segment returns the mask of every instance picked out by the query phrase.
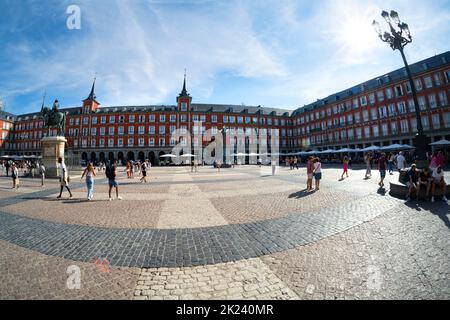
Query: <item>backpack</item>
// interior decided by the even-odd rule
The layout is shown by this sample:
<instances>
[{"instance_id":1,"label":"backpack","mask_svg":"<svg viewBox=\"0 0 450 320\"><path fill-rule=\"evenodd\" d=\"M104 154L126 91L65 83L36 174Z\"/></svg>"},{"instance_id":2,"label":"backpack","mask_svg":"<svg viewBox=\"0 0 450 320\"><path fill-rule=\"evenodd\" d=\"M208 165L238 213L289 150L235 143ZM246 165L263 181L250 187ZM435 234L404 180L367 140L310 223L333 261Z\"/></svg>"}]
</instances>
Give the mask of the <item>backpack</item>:
<instances>
[{"instance_id":1,"label":"backpack","mask_svg":"<svg viewBox=\"0 0 450 320\"><path fill-rule=\"evenodd\" d=\"M106 177L110 179L114 179L115 177L114 171L112 166L110 165L106 167L106 172L105 170Z\"/></svg>"},{"instance_id":2,"label":"backpack","mask_svg":"<svg viewBox=\"0 0 450 320\"><path fill-rule=\"evenodd\" d=\"M405 184L409 182L409 170L404 172L406 173L403 175L401 183Z\"/></svg>"}]
</instances>

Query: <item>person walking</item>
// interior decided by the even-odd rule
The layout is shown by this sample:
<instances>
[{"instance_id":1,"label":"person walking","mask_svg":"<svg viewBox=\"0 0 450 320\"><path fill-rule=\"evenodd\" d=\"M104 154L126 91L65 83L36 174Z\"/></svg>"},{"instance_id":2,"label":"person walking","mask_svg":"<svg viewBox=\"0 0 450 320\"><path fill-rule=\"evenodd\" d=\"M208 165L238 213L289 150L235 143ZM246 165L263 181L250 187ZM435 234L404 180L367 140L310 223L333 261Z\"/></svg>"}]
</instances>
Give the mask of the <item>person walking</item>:
<instances>
[{"instance_id":1,"label":"person walking","mask_svg":"<svg viewBox=\"0 0 450 320\"><path fill-rule=\"evenodd\" d=\"M6 173L6 177L9 177L9 170L11 166L11 165L10 161L6 161L5 165Z\"/></svg>"},{"instance_id":2,"label":"person walking","mask_svg":"<svg viewBox=\"0 0 450 320\"><path fill-rule=\"evenodd\" d=\"M130 179L131 177L131 166L130 161L127 161L126 168L127 178Z\"/></svg>"},{"instance_id":3,"label":"person walking","mask_svg":"<svg viewBox=\"0 0 450 320\"><path fill-rule=\"evenodd\" d=\"M13 162L11 169L11 175L13 182L13 189L18 189L19 187L19 172L16 163Z\"/></svg>"},{"instance_id":4,"label":"person walking","mask_svg":"<svg viewBox=\"0 0 450 320\"><path fill-rule=\"evenodd\" d=\"M306 164L307 172L307 191L313 190L312 189L312 183L314 171L314 167L313 158L312 156L309 156Z\"/></svg>"},{"instance_id":5,"label":"person walking","mask_svg":"<svg viewBox=\"0 0 450 320\"><path fill-rule=\"evenodd\" d=\"M349 177L348 174L348 167L349 161L347 156L345 156L343 160L343 172L341 176L341 180L345 179L344 178L344 174L346 174L347 179Z\"/></svg>"},{"instance_id":6,"label":"person walking","mask_svg":"<svg viewBox=\"0 0 450 320\"><path fill-rule=\"evenodd\" d=\"M147 177L148 160L147 159L142 163L141 168L142 177L140 178L140 182L143 183L143 182L147 183L146 177Z\"/></svg>"},{"instance_id":7,"label":"person walking","mask_svg":"<svg viewBox=\"0 0 450 320\"><path fill-rule=\"evenodd\" d=\"M133 160L130 160L130 178L133 179L134 179L134 167L135 165Z\"/></svg>"},{"instance_id":8,"label":"person walking","mask_svg":"<svg viewBox=\"0 0 450 320\"><path fill-rule=\"evenodd\" d=\"M294 167L298 170L299 169L298 165L298 161L297 157L294 157L293 160L293 169Z\"/></svg>"},{"instance_id":9,"label":"person walking","mask_svg":"<svg viewBox=\"0 0 450 320\"><path fill-rule=\"evenodd\" d=\"M369 153L365 155L366 171L365 178L367 179L371 178L372 174L371 173L371 167L372 155L373 154Z\"/></svg>"},{"instance_id":10,"label":"person walking","mask_svg":"<svg viewBox=\"0 0 450 320\"><path fill-rule=\"evenodd\" d=\"M221 168L222 163L219 159L216 163L216 164L218 171L219 173Z\"/></svg>"},{"instance_id":11,"label":"person walking","mask_svg":"<svg viewBox=\"0 0 450 320\"><path fill-rule=\"evenodd\" d=\"M438 185L443 191L443 196L442 200L445 202L449 201L446 197L445 193L446 189L446 183L444 179L444 172L441 165L440 165L433 171L432 176L432 180L431 193L432 197L431 198L431 202L434 202L435 200L434 198L436 185Z\"/></svg>"},{"instance_id":12,"label":"person walking","mask_svg":"<svg viewBox=\"0 0 450 320\"><path fill-rule=\"evenodd\" d=\"M379 159L378 160L378 167L380 174L380 180L379 184L380 188L383 188L384 186L384 180L386 176L387 164L386 154L385 153L381 153L381 155Z\"/></svg>"},{"instance_id":13,"label":"person walking","mask_svg":"<svg viewBox=\"0 0 450 320\"><path fill-rule=\"evenodd\" d=\"M395 160L395 153L392 153L389 158L388 165L389 174L392 175L393 175Z\"/></svg>"},{"instance_id":14,"label":"person walking","mask_svg":"<svg viewBox=\"0 0 450 320\"><path fill-rule=\"evenodd\" d=\"M40 163L39 166L39 171L41 178L41 187L45 186L44 185L45 177L45 171L46 171L45 167L43 163Z\"/></svg>"},{"instance_id":15,"label":"person walking","mask_svg":"<svg viewBox=\"0 0 450 320\"><path fill-rule=\"evenodd\" d=\"M93 197L94 178L96 175L95 169L92 163L93 162L89 162L87 166L82 175L80 180L82 180L85 175L86 177L86 184L88 192L87 197L88 201L91 201Z\"/></svg>"},{"instance_id":16,"label":"person walking","mask_svg":"<svg viewBox=\"0 0 450 320\"><path fill-rule=\"evenodd\" d=\"M314 159L314 169L313 174L314 172L315 186L315 190L317 190L317 192L320 188L320 181L322 178L321 166L320 157L319 159L318 157Z\"/></svg>"},{"instance_id":17,"label":"person walking","mask_svg":"<svg viewBox=\"0 0 450 320\"><path fill-rule=\"evenodd\" d=\"M112 189L114 186L116 193L116 197L118 200L122 200L122 197L119 196L118 182L116 181L117 171L117 162L116 160L111 164L110 162L106 168L106 169L105 173L108 179L109 189L109 193L108 191L109 197L109 201L112 201L111 194Z\"/></svg>"},{"instance_id":18,"label":"person walking","mask_svg":"<svg viewBox=\"0 0 450 320\"><path fill-rule=\"evenodd\" d=\"M67 168L62 158L60 157L58 158L58 162L60 165L60 193L58 197L57 196L58 199L61 198L64 187L66 188L70 195L70 198L74 197L73 196L69 187L69 178Z\"/></svg>"},{"instance_id":19,"label":"person walking","mask_svg":"<svg viewBox=\"0 0 450 320\"><path fill-rule=\"evenodd\" d=\"M400 151L396 158L397 168L399 172L400 172L406 168L406 158L404 156L402 151Z\"/></svg>"}]
</instances>

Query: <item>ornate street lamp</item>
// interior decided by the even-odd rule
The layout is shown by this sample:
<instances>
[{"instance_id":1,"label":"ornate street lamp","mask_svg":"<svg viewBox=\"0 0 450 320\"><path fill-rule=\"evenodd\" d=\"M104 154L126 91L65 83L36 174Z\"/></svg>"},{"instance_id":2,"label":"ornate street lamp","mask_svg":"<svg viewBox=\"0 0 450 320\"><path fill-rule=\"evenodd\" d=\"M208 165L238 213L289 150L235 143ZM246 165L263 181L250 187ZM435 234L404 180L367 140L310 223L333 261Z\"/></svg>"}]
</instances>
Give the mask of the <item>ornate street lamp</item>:
<instances>
[{"instance_id":1,"label":"ornate street lamp","mask_svg":"<svg viewBox=\"0 0 450 320\"><path fill-rule=\"evenodd\" d=\"M417 161L417 165L420 169L427 165L426 149L427 151L428 140L423 130L419 105L415 86L409 66L404 53L404 48L407 44L412 42L412 37L408 25L400 20L398 13L392 10L390 14L386 11L382 11L381 15L387 22L390 28L390 32L383 32L378 22L374 20L372 24L382 41L388 43L393 50L399 50L401 54L409 80L415 107L416 118L417 122L417 132L415 137L415 141Z\"/></svg>"}]
</instances>

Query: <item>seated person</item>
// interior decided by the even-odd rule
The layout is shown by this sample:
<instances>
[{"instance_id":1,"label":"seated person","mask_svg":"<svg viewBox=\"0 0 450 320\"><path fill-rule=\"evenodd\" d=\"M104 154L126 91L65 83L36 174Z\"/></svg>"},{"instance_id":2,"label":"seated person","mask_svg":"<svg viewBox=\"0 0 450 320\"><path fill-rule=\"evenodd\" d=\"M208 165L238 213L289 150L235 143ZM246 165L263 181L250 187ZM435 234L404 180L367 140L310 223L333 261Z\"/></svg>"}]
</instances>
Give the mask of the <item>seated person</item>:
<instances>
[{"instance_id":1,"label":"seated person","mask_svg":"<svg viewBox=\"0 0 450 320\"><path fill-rule=\"evenodd\" d=\"M443 201L446 202L448 201L445 195L446 185L446 183L444 179L444 172L441 165L437 165L439 166L433 171L432 176L432 191L431 189L432 196L431 201L434 202L434 198L435 190L436 185L440 185L439 186L443 191L444 195L443 197Z\"/></svg>"},{"instance_id":2,"label":"seated person","mask_svg":"<svg viewBox=\"0 0 450 320\"><path fill-rule=\"evenodd\" d=\"M406 197L407 201L411 201L411 195L413 191L417 191L418 187L417 188L418 180L418 171L415 164L412 164L411 168L406 172L406 177L405 175L406 181L407 179L406 185L408 188L408 193Z\"/></svg>"},{"instance_id":3,"label":"seated person","mask_svg":"<svg viewBox=\"0 0 450 320\"><path fill-rule=\"evenodd\" d=\"M419 178L417 192L417 199L419 196L421 187L424 186L426 186L426 199L428 199L432 182L431 172L430 172L429 168L426 168L420 173Z\"/></svg>"}]
</instances>

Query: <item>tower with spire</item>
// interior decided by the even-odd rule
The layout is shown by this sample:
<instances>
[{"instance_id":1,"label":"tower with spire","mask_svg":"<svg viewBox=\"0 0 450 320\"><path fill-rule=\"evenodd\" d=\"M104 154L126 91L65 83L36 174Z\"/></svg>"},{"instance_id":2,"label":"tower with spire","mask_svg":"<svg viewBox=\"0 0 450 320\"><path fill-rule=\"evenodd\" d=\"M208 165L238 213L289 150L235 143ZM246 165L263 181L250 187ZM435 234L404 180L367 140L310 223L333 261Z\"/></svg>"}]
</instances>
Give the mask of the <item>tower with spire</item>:
<instances>
[{"instance_id":1,"label":"tower with spire","mask_svg":"<svg viewBox=\"0 0 450 320\"><path fill-rule=\"evenodd\" d=\"M179 95L178 94L177 101L178 111L181 112L186 112L191 110L191 104L192 98L188 93L186 87L186 71L185 69L184 77L183 86L182 90Z\"/></svg>"},{"instance_id":2,"label":"tower with spire","mask_svg":"<svg viewBox=\"0 0 450 320\"><path fill-rule=\"evenodd\" d=\"M85 99L83 101L83 114L89 114L95 112L96 112L100 105L100 103L96 100L95 89L96 77L95 75L93 82L91 90L89 96Z\"/></svg>"}]
</instances>

